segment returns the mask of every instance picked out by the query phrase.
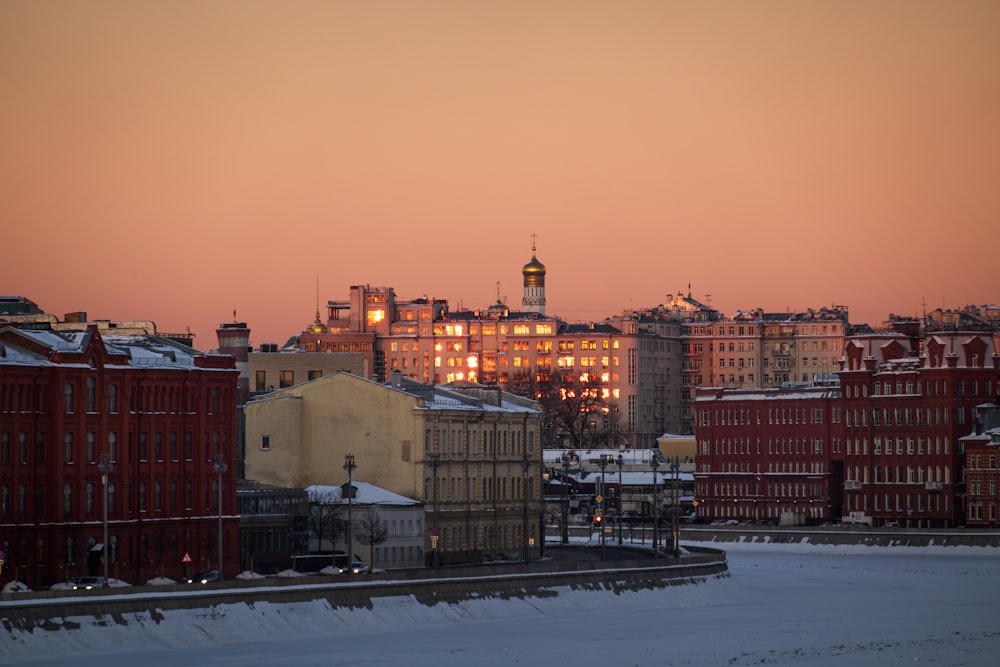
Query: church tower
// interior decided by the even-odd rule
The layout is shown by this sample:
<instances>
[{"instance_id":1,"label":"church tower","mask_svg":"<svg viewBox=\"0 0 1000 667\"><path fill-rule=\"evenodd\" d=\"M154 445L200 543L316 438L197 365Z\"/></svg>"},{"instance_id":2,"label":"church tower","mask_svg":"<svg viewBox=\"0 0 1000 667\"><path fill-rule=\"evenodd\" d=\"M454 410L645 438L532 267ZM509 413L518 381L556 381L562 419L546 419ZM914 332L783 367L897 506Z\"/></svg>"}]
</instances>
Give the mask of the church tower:
<instances>
[{"instance_id":1,"label":"church tower","mask_svg":"<svg viewBox=\"0 0 1000 667\"><path fill-rule=\"evenodd\" d=\"M545 295L545 278L546 270L544 265L538 261L535 255L535 235L532 233L532 259L522 268L523 280L523 291L522 306L524 312L534 312L544 315L546 302Z\"/></svg>"}]
</instances>

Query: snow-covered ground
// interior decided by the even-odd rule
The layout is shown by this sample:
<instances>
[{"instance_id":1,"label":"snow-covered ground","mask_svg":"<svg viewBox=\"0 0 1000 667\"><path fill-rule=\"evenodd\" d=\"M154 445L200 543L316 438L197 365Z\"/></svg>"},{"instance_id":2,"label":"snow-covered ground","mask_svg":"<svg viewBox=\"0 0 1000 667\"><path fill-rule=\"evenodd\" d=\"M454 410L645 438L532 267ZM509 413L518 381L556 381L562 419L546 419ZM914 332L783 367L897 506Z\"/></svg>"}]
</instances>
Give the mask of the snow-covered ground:
<instances>
[{"instance_id":1,"label":"snow-covered ground","mask_svg":"<svg viewBox=\"0 0 1000 667\"><path fill-rule=\"evenodd\" d=\"M657 591L612 593L559 591L558 596L520 600L484 600L425 608L408 597L381 601L372 609L332 610L324 603L173 612L161 621L123 627L112 624L73 633L37 631L14 642L0 641L0 663L6 666L54 664L84 667L279 665L315 667L332 665L474 667L521 665L559 665L565 667L720 665L898 666L930 663L943 667L996 665L1000 650L1000 550L989 548L939 547L925 548L834 547L728 543L731 577Z\"/></svg>"}]
</instances>

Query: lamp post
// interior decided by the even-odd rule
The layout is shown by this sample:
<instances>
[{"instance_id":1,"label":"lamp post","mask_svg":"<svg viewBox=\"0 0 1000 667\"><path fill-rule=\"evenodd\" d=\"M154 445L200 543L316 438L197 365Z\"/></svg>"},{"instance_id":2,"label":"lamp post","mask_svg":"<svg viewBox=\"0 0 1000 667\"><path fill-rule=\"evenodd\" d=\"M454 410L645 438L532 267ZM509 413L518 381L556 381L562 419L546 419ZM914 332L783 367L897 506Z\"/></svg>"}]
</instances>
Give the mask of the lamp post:
<instances>
[{"instance_id":1,"label":"lamp post","mask_svg":"<svg viewBox=\"0 0 1000 667\"><path fill-rule=\"evenodd\" d=\"M216 472L218 480L218 525L217 546L218 568L218 577L220 581L223 579L222 554L223 542L223 525L222 521L223 509L223 492L222 488L223 484L222 477L223 473L228 469L223 452L219 452L214 456L213 470Z\"/></svg>"},{"instance_id":2,"label":"lamp post","mask_svg":"<svg viewBox=\"0 0 1000 667\"><path fill-rule=\"evenodd\" d=\"M605 491L605 472L609 459L608 455L602 455L600 459L601 476L600 493L602 507L601 511L603 516L603 503ZM604 525L602 520L600 523L601 561L606 560L606 545Z\"/></svg>"},{"instance_id":3,"label":"lamp post","mask_svg":"<svg viewBox=\"0 0 1000 667\"><path fill-rule=\"evenodd\" d=\"M440 460L439 453L435 452L431 454L431 465L433 472L432 490L433 498L433 526L431 530L431 538L432 556L431 563L432 567L437 567L438 563L438 546L440 537L439 532L438 493L438 469L440 465Z\"/></svg>"},{"instance_id":4,"label":"lamp post","mask_svg":"<svg viewBox=\"0 0 1000 667\"><path fill-rule=\"evenodd\" d=\"M620 453L617 458L616 462L618 467L619 473L618 500L618 544L622 546L623 542L622 526L623 512L622 478L622 471L624 462L623 455Z\"/></svg>"},{"instance_id":5,"label":"lamp post","mask_svg":"<svg viewBox=\"0 0 1000 667\"><path fill-rule=\"evenodd\" d=\"M670 466L674 478L673 493L672 516L672 553L675 558L679 556L679 529L678 520L679 498L678 484L679 482L679 467L680 469L679 457L676 456Z\"/></svg>"},{"instance_id":6,"label":"lamp post","mask_svg":"<svg viewBox=\"0 0 1000 667\"><path fill-rule=\"evenodd\" d=\"M529 501L530 499L528 491L528 475L531 464L527 456L527 450L522 463L523 470L522 491L524 496L522 537L523 559L526 565L529 561L530 554L529 545Z\"/></svg>"},{"instance_id":7,"label":"lamp post","mask_svg":"<svg viewBox=\"0 0 1000 667\"><path fill-rule=\"evenodd\" d=\"M110 453L105 452L100 454L99 461L97 468L101 474L101 478L103 489L103 557L104 587L109 587L109 560L108 527L109 475L114 467L111 461Z\"/></svg>"},{"instance_id":8,"label":"lamp post","mask_svg":"<svg viewBox=\"0 0 1000 667\"><path fill-rule=\"evenodd\" d=\"M353 470L357 468L353 454L346 454L343 469L347 471L348 477L347 497L348 503L348 517L346 534L347 556L348 568L353 561L353 553L352 530L353 530L352 519L353 483L352 478Z\"/></svg>"},{"instance_id":9,"label":"lamp post","mask_svg":"<svg viewBox=\"0 0 1000 667\"><path fill-rule=\"evenodd\" d=\"M656 557L658 548L658 523L657 510L658 500L657 477L657 470L659 466L659 462L655 451L651 458L650 465L653 472L653 505L652 509L653 521L653 539L652 544L654 557Z\"/></svg>"},{"instance_id":10,"label":"lamp post","mask_svg":"<svg viewBox=\"0 0 1000 667\"><path fill-rule=\"evenodd\" d=\"M562 455L563 477L563 491L564 499L562 510L562 544L567 545L569 542L568 520L569 508L569 491L567 482L569 466L573 455L567 452Z\"/></svg>"}]
</instances>

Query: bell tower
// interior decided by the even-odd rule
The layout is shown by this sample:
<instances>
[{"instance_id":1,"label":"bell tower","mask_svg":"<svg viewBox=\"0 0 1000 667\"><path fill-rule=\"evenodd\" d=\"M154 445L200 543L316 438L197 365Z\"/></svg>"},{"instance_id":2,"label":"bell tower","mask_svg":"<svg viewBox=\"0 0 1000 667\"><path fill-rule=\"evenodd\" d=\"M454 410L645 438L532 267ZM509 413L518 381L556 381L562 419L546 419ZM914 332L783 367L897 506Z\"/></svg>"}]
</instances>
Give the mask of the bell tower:
<instances>
[{"instance_id":1,"label":"bell tower","mask_svg":"<svg viewBox=\"0 0 1000 667\"><path fill-rule=\"evenodd\" d=\"M545 292L545 283L546 267L535 257L536 247L535 243L536 235L532 233L532 259L522 268L523 282L523 290L522 307L525 312L534 312L544 315L546 303Z\"/></svg>"}]
</instances>

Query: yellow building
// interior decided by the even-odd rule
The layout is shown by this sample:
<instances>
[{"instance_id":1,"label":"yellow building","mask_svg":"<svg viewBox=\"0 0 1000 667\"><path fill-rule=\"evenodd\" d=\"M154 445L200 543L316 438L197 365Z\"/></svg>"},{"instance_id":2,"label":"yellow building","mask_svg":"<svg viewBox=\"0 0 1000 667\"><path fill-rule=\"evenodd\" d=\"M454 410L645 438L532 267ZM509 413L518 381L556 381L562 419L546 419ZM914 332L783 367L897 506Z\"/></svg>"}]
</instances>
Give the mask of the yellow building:
<instances>
[{"instance_id":1,"label":"yellow building","mask_svg":"<svg viewBox=\"0 0 1000 667\"><path fill-rule=\"evenodd\" d=\"M345 456L354 455L353 479L370 483L400 495L421 500L426 506L424 545L428 563L476 562L486 558L524 559L537 555L540 545L539 525L542 502L541 414L535 402L494 388L471 384L430 386L394 374L391 383L381 384L343 371L257 397L246 405L246 479L291 488L346 483Z\"/></svg>"}]
</instances>

